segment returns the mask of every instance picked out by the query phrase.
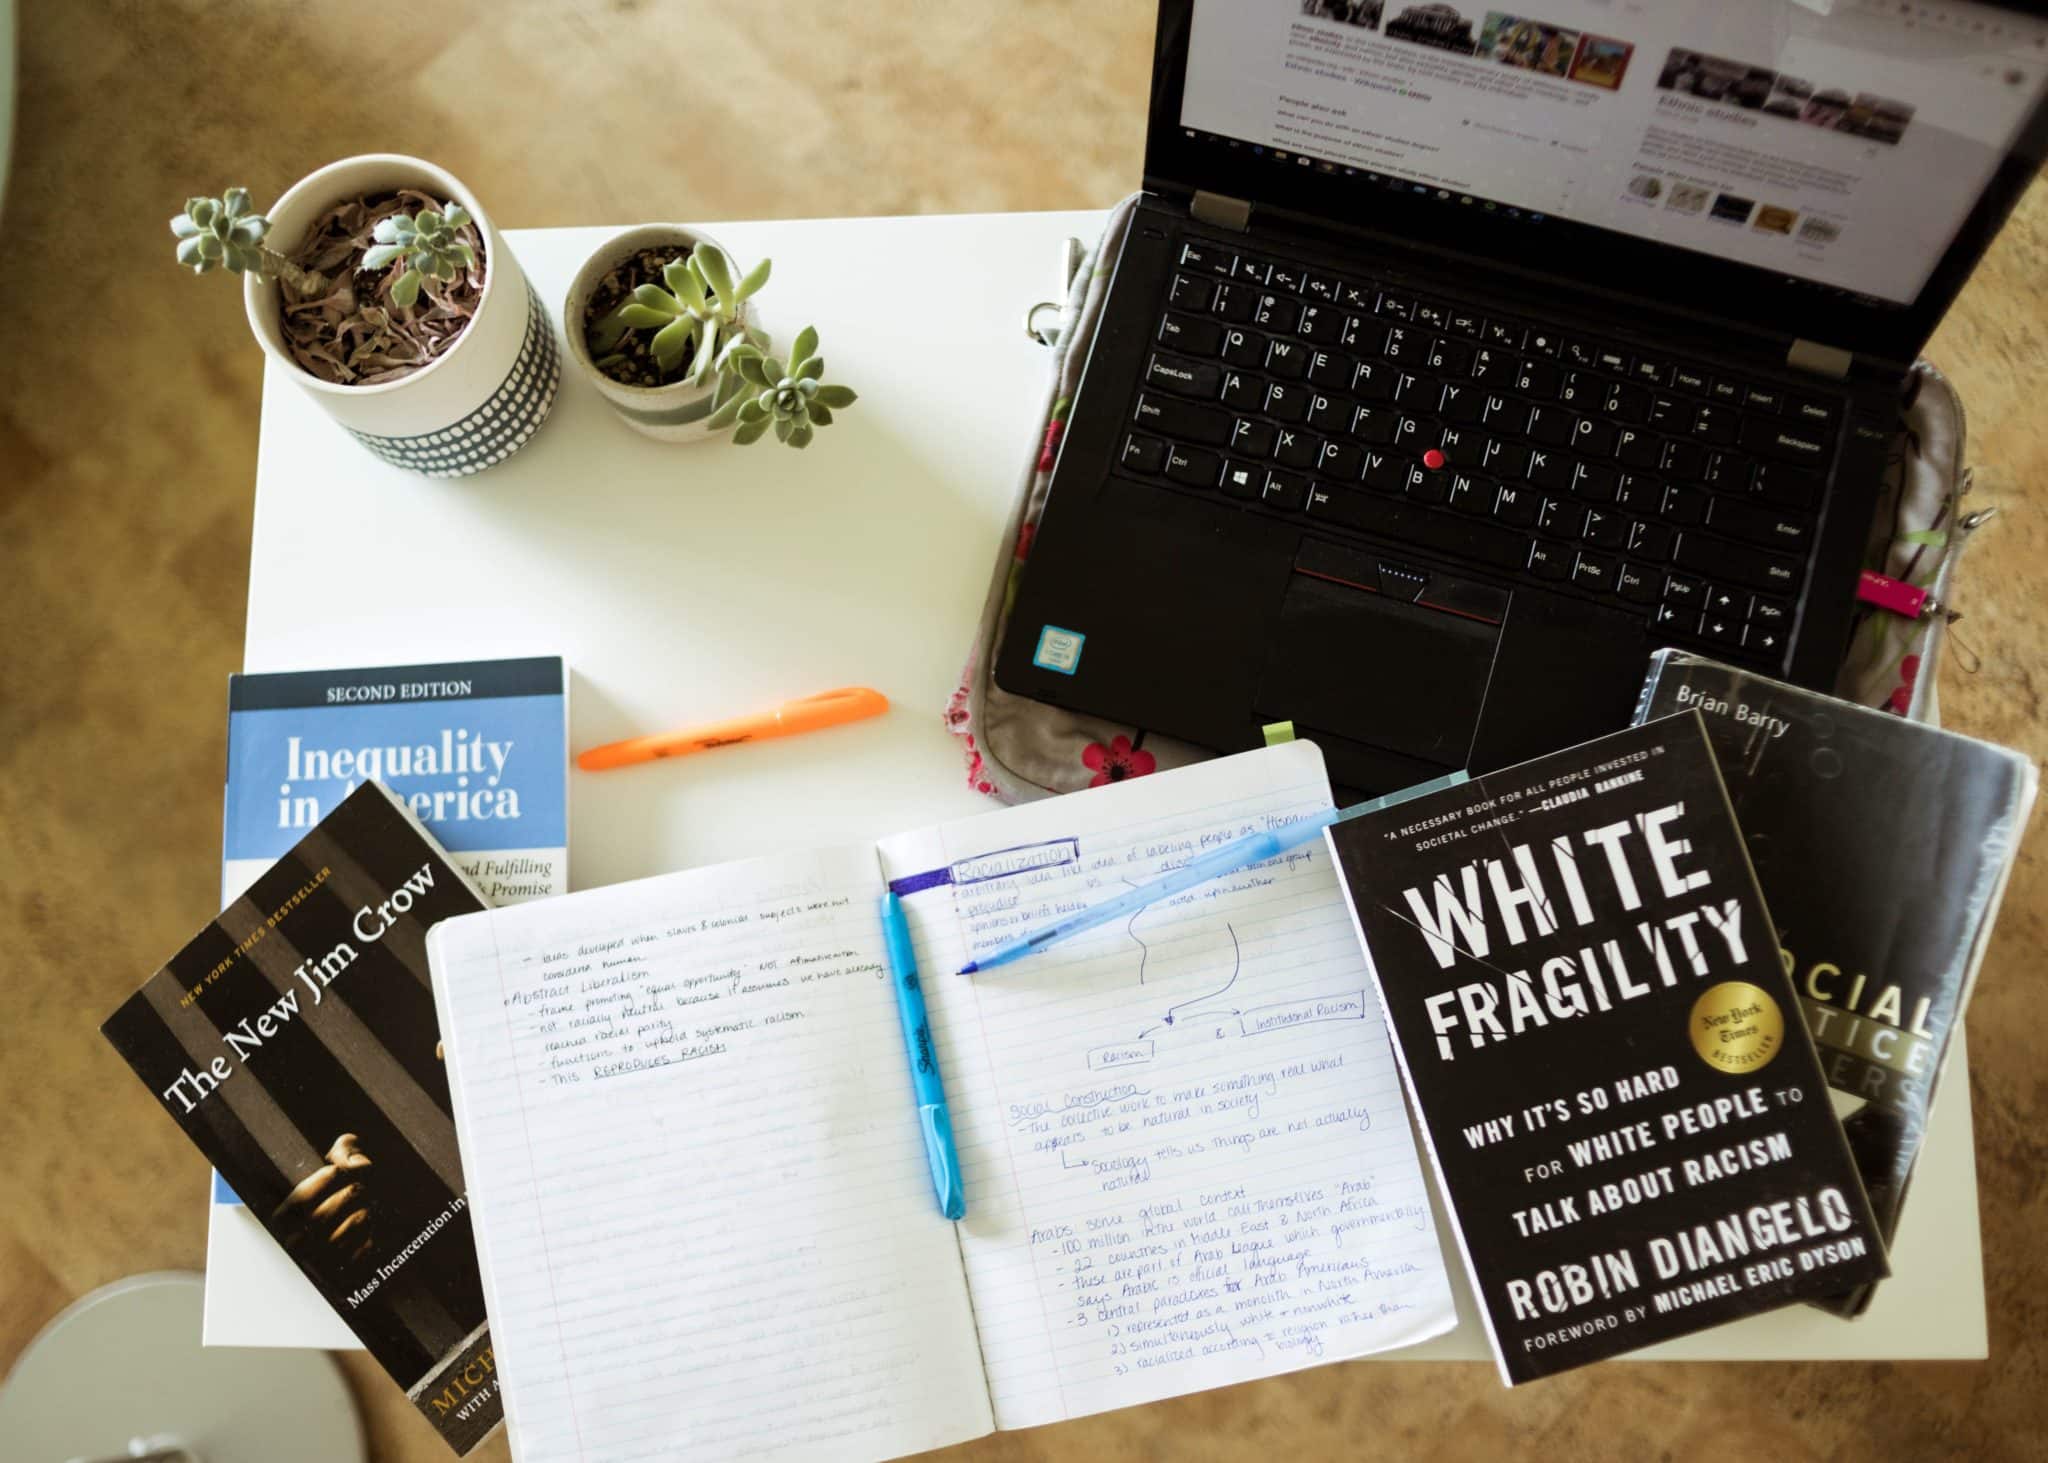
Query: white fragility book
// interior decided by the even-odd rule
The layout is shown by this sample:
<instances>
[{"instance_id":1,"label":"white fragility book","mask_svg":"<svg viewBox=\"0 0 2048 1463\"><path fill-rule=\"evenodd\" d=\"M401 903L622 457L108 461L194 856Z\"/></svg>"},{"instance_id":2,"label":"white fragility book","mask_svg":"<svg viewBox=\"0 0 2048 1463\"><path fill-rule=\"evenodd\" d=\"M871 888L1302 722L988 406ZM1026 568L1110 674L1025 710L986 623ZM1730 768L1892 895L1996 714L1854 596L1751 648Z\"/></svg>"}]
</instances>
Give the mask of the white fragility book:
<instances>
[{"instance_id":1,"label":"white fragility book","mask_svg":"<svg viewBox=\"0 0 2048 1463\"><path fill-rule=\"evenodd\" d=\"M525 1461L676 1456L886 1457L1409 1345L1450 1329L1455 1313L1389 1043L1325 847L1307 846L975 978L951 973L1032 927L1164 873L1206 847L1331 806L1320 752L1299 742L852 847L718 866L442 922L428 945L513 1451ZM956 1227L935 1208L878 913L885 887L904 897L964 1168L969 1215Z\"/></svg>"}]
</instances>

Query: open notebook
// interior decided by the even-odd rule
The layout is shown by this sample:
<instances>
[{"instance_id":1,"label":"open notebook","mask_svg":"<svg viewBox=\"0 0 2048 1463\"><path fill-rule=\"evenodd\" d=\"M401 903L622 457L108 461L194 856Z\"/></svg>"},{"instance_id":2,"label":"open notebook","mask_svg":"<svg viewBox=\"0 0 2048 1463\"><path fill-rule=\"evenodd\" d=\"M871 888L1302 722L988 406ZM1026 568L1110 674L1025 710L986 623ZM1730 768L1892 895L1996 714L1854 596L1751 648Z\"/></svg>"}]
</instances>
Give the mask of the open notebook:
<instances>
[{"instance_id":1,"label":"open notebook","mask_svg":"<svg viewBox=\"0 0 2048 1463\"><path fill-rule=\"evenodd\" d=\"M429 951L513 1449L523 1461L691 1456L885 1457L1407 1345L1447 1330L1456 1320L1388 1040L1324 845L1319 842L977 978L950 973L1019 932L1163 872L1205 845L1331 806L1320 753L1299 742L852 847L733 863L450 920L432 929ZM885 886L905 898L966 1176L968 1217L956 1227L936 1212L878 918Z\"/></svg>"}]
</instances>

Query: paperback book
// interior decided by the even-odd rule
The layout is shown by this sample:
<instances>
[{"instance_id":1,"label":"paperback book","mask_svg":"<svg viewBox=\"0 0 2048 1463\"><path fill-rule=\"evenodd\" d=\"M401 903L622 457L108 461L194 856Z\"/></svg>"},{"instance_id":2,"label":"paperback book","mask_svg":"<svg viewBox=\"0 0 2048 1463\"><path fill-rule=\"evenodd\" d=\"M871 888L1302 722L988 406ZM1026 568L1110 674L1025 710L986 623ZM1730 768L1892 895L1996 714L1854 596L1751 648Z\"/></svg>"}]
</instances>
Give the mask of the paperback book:
<instances>
[{"instance_id":1,"label":"paperback book","mask_svg":"<svg viewBox=\"0 0 2048 1463\"><path fill-rule=\"evenodd\" d=\"M487 906L397 797L368 782L349 795L114 1013L101 1030L175 1121L244 1199L276 1244L458 1454L466 1454L496 1427L503 1414L425 954L427 930L441 919Z\"/></svg>"},{"instance_id":2,"label":"paperback book","mask_svg":"<svg viewBox=\"0 0 2048 1463\"><path fill-rule=\"evenodd\" d=\"M1886 1243L1893 1240L1951 1043L1979 967L2037 787L2034 764L2017 752L1751 674L1689 653L1667 650L1654 655L1638 720L1695 708L1705 719L1753 865L1777 922L1776 937ZM1826 1298L1826 1307L1853 1316L1867 1307L1874 1288L1866 1286Z\"/></svg>"},{"instance_id":3,"label":"paperback book","mask_svg":"<svg viewBox=\"0 0 2048 1463\"><path fill-rule=\"evenodd\" d=\"M568 889L566 797L567 679L562 657L537 657L420 665L241 674L230 677L221 900L225 907L365 780L382 781L396 792L494 906L563 893ZM204 1329L207 1344L348 1348L357 1342L318 1293L303 1280L225 1180L214 1175L209 1210Z\"/></svg>"},{"instance_id":4,"label":"paperback book","mask_svg":"<svg viewBox=\"0 0 2048 1463\"><path fill-rule=\"evenodd\" d=\"M1503 1378L1512 1385L1779 1306L1852 1288L1887 1274L1883 1246L1787 978L1698 714L1654 722L1334 826L1328 836Z\"/></svg>"}]
</instances>

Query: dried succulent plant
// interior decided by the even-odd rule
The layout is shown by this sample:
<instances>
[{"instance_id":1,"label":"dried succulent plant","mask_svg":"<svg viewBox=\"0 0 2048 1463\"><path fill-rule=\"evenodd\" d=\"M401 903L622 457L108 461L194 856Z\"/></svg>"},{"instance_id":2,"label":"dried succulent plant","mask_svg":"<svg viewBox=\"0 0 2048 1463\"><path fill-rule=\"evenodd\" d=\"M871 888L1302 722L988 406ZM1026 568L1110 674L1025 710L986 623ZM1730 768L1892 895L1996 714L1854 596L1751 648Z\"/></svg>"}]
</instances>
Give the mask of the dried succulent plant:
<instances>
[{"instance_id":1,"label":"dried succulent plant","mask_svg":"<svg viewBox=\"0 0 2048 1463\"><path fill-rule=\"evenodd\" d=\"M700 241L687 257L670 261L662 271L667 290L651 283L641 284L628 301L590 331L589 343L593 356L603 357L613 350L628 329L653 330L650 350L663 371L672 371L689 355L690 370L680 379L702 386L725 367L720 348L745 344L739 325L743 303L768 282L772 261L765 260L735 282L731 262L719 247Z\"/></svg>"},{"instance_id":2,"label":"dried succulent plant","mask_svg":"<svg viewBox=\"0 0 2048 1463\"><path fill-rule=\"evenodd\" d=\"M739 391L715 410L707 423L713 429L734 426L734 445L747 445L761 438L772 426L778 439L798 449L808 446L816 428L831 424L834 412L852 405L858 398L850 388L822 383L824 360L817 352L817 330L808 326L795 338L786 362L778 363L749 341L736 342L727 352L720 368L737 377L742 384Z\"/></svg>"},{"instance_id":3,"label":"dried succulent plant","mask_svg":"<svg viewBox=\"0 0 2048 1463\"><path fill-rule=\"evenodd\" d=\"M270 225L267 217L254 211L247 188L231 187L219 198L196 196L188 199L183 212L169 220L170 229L177 238L176 261L200 275L222 267L235 274L254 273L260 278L280 278L301 295L318 294L328 283L319 273L306 271L264 244Z\"/></svg>"},{"instance_id":4,"label":"dried succulent plant","mask_svg":"<svg viewBox=\"0 0 2048 1463\"><path fill-rule=\"evenodd\" d=\"M460 230L471 222L466 210L451 201L443 211L425 207L412 215L397 213L381 219L373 229L374 244L363 254L362 269L375 272L402 258L406 267L391 283L390 299L399 309L411 309L417 301L425 278L446 284L454 281L463 269L475 270L478 258L474 249L461 235Z\"/></svg>"}]
</instances>

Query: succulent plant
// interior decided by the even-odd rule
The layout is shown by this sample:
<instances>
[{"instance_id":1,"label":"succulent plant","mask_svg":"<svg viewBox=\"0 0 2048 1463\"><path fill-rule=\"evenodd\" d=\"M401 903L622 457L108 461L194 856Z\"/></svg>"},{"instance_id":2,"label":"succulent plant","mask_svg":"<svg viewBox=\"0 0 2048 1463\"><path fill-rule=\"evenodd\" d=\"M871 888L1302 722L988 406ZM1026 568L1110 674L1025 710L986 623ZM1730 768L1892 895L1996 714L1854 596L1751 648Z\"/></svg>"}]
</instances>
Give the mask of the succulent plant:
<instances>
[{"instance_id":1,"label":"succulent plant","mask_svg":"<svg viewBox=\"0 0 2048 1463\"><path fill-rule=\"evenodd\" d=\"M654 330L649 349L664 372L671 371L690 353L690 369L682 379L700 386L725 369L726 354L747 342L739 325L742 305L770 278L771 261L765 260L735 282L731 262L717 246L700 241L687 257L671 261L662 269L666 289L648 282L637 287L632 298L594 329L589 342L594 355L603 356L615 347L627 329Z\"/></svg>"},{"instance_id":2,"label":"succulent plant","mask_svg":"<svg viewBox=\"0 0 2048 1463\"><path fill-rule=\"evenodd\" d=\"M726 353L720 367L743 383L737 392L715 409L707 424L714 430L733 425L735 445L746 445L761 438L772 426L778 439L798 449L808 446L816 428L831 424L834 412L852 405L858 397L850 388L822 383L824 360L817 352L817 330L807 326L795 339L786 362L778 363L749 341L736 342Z\"/></svg>"},{"instance_id":3,"label":"succulent plant","mask_svg":"<svg viewBox=\"0 0 2048 1463\"><path fill-rule=\"evenodd\" d=\"M451 283L463 269L475 269L477 262L475 250L458 232L471 222L466 210L451 201L442 211L426 207L411 215L398 213L378 221L373 232L374 243L363 254L362 269L377 271L401 259L406 267L391 283L390 302L402 309L409 309L417 302L425 279Z\"/></svg>"},{"instance_id":4,"label":"succulent plant","mask_svg":"<svg viewBox=\"0 0 2048 1463\"><path fill-rule=\"evenodd\" d=\"M254 211L247 188L231 187L219 198L197 196L187 199L184 211L168 222L177 240L176 261L200 275L222 267L235 274L252 273L261 278L281 278L302 295L313 296L326 288L327 281L319 274L300 269L264 243L270 227L268 217Z\"/></svg>"}]
</instances>

